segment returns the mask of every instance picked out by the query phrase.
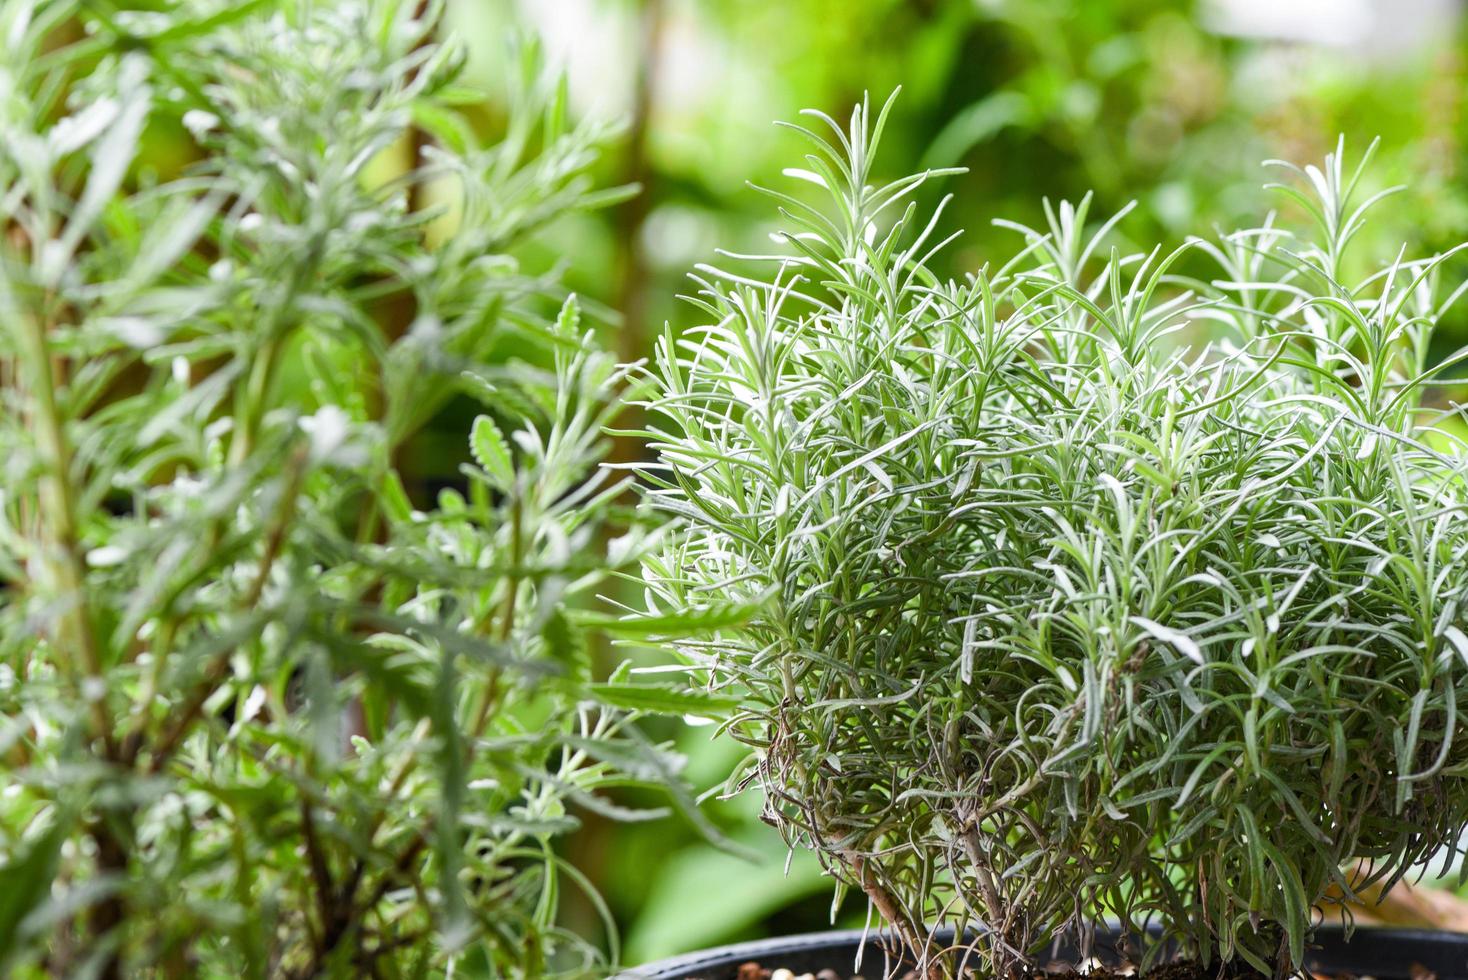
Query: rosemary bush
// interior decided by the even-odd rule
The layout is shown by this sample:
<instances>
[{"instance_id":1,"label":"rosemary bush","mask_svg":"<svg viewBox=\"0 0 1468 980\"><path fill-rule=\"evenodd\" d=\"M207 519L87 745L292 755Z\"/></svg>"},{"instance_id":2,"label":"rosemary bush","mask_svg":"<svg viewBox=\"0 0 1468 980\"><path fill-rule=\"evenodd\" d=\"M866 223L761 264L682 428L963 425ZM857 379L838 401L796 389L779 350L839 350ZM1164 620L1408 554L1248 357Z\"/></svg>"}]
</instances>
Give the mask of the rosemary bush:
<instances>
[{"instance_id":1,"label":"rosemary bush","mask_svg":"<svg viewBox=\"0 0 1468 980\"><path fill-rule=\"evenodd\" d=\"M1468 820L1468 744L1456 708L1468 695L1468 513L1462 440L1424 427L1462 412L1429 410L1431 329L1464 288L1440 289L1446 256L1369 268L1348 249L1376 203L1337 152L1281 187L1302 227L1262 226L1130 256L1109 245L1119 215L1093 227L1084 202L1047 208L1048 228L1021 228L1015 255L955 283L929 271L938 217L906 201L932 172L879 184L871 168L885 117L860 106L846 128L820 113L804 168L785 172L828 195L822 208L779 192L783 255L740 257L739 273L701 266L694 303L707 320L657 350L648 497L684 524L643 570L655 608L695 607L729 597L766 601L754 620L703 641L672 638L696 680L744 700L727 725L754 753L734 782L756 780L790 843L815 848L843 888L858 888L913 952L932 958L931 924L988 923L973 951L997 971L1021 968L1052 938L1069 932L1084 944L1096 918L1161 929L1204 963L1239 959L1267 973L1296 966L1327 891L1396 880L1440 846L1454 847Z\"/></svg>"},{"instance_id":2,"label":"rosemary bush","mask_svg":"<svg viewBox=\"0 0 1468 980\"><path fill-rule=\"evenodd\" d=\"M597 467L625 371L592 344L570 301L553 322L542 315L555 280L520 269L512 250L545 220L616 197L592 190L588 173L603 131L567 123L562 88L522 49L504 138L485 143L457 107L482 98L457 82L458 57L432 40L437 7L388 0L181 2L126 12L109 3L19 0L0 7L0 384L4 498L0 511L0 747L5 789L0 805L0 970L11 976L587 975L601 971L599 949L557 926L558 894L588 884L554 849L580 806L629 820L658 814L613 806L600 789L665 782L676 761L627 725L639 697L590 682L581 597L611 571L635 566L647 536L614 505L620 487ZM399 462L409 441L456 394L481 399L464 486L413 504ZM198 159L177 177L151 171L137 155L149 132L191 131ZM426 203L430 193L457 202L451 218ZM378 162L419 149L395 176Z\"/></svg>"}]
</instances>

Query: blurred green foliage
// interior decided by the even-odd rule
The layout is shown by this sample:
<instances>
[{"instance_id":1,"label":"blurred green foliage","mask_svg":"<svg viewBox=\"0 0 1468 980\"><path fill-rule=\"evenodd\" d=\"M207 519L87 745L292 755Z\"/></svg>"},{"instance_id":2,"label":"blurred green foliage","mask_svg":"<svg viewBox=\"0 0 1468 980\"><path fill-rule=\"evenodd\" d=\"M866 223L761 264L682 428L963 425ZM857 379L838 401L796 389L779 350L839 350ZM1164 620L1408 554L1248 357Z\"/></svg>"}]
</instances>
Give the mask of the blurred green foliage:
<instances>
[{"instance_id":1,"label":"blurred green foliage","mask_svg":"<svg viewBox=\"0 0 1468 980\"><path fill-rule=\"evenodd\" d=\"M458 85L459 55L430 39L437 8L408 0L186 0L139 12L73 0L15 0L0 12L0 460L0 921L0 975L19 977L602 977L618 956L558 927L558 895L588 884L554 849L584 811L609 820L660 819L668 809L615 806L605 791L671 785L682 761L634 731L629 712L670 694L591 681L590 637L612 628L590 598L602 580L630 572L655 531L618 504L625 487L601 464L627 372L595 342L551 272L518 264L515 245L561 213L626 199L588 179L605 130L568 122L563 89L529 43L520 49L504 127L482 135L456 109L489 97ZM444 455L461 479L433 495L412 461L424 424L458 425L456 402L484 408ZM670 797L695 824L702 819L685 791Z\"/></svg>"},{"instance_id":2,"label":"blurred green foliage","mask_svg":"<svg viewBox=\"0 0 1468 980\"><path fill-rule=\"evenodd\" d=\"M800 0L782 5L735 0L566 0L517 4L504 0L457 0L455 17L484 71L505 24L528 22L563 53L583 109L637 116L636 86L652 64L645 128L634 117L620 175L643 181L646 220L632 225L624 212L567 232L563 239L578 288L614 302L635 293L633 334L684 316L676 301L686 270L715 247L759 248L770 226L746 180L776 175L795 145L770 124L812 106L840 116L867 90L879 99L900 85L904 93L893 121L885 168L895 175L927 166L963 165L970 171L935 190L958 195L948 225L969 229L941 265L951 273L973 269L1008 235L988 226L991 217L1039 221L1042 196L1074 199L1095 190L1097 213L1110 213L1135 198L1143 207L1123 229L1139 239L1177 239L1267 208L1261 159L1319 159L1343 132L1351 146L1381 136L1380 180L1410 183L1413 201L1382 241L1402 237L1425 251L1454 240L1468 225L1460 167L1465 69L1455 20L1429 28L1421 46L1394 52L1229 38L1203 28L1207 12L1193 2L1130 0L1077 4L1055 0Z\"/></svg>"}]
</instances>

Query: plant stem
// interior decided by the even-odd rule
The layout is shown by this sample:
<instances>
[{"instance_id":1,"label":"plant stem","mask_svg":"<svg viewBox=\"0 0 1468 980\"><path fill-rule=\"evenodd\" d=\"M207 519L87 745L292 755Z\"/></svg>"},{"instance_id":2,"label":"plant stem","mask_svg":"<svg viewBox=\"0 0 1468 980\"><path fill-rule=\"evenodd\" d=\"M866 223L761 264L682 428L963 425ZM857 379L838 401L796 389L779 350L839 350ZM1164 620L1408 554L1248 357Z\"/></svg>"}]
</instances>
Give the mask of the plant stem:
<instances>
[{"instance_id":1,"label":"plant stem","mask_svg":"<svg viewBox=\"0 0 1468 980\"><path fill-rule=\"evenodd\" d=\"M871 869L865 857L855 852L848 851L841 856L855 876L861 887L886 921L897 931L902 942L906 948L920 955L920 966L931 980L944 980L951 975L946 958L935 950L922 931L921 926L909 918L896 898L878 879Z\"/></svg>"},{"instance_id":2,"label":"plant stem","mask_svg":"<svg viewBox=\"0 0 1468 980\"><path fill-rule=\"evenodd\" d=\"M282 346L281 337L274 333L264 341L253 362L244 388L240 389L235 421L236 428L231 439L228 464L231 468L243 466L253 450L265 410L271 384Z\"/></svg>"},{"instance_id":3,"label":"plant stem","mask_svg":"<svg viewBox=\"0 0 1468 980\"><path fill-rule=\"evenodd\" d=\"M72 457L56 396L46 327L35 318L23 314L17 317L19 346L26 365L31 392L30 405L42 470L39 491L39 543L48 575L64 606L56 639L61 664L79 683L83 699L89 706L94 736L104 739L108 759L112 754L112 738L104 697L103 665L85 593L85 566L78 539L74 489L71 484ZM73 655L79 657L81 670L77 670Z\"/></svg>"},{"instance_id":4,"label":"plant stem","mask_svg":"<svg viewBox=\"0 0 1468 980\"><path fill-rule=\"evenodd\" d=\"M227 463L231 468L243 465L253 451L268 403L269 394L283 349L285 339L291 331L290 315L296 299L308 279L315 276L324 245L324 233L318 233L311 239L301 260L293 265L291 274L279 304L274 309L263 329L263 339L251 363L249 375L243 388L236 389L235 430L232 435Z\"/></svg>"},{"instance_id":5,"label":"plant stem","mask_svg":"<svg viewBox=\"0 0 1468 980\"><path fill-rule=\"evenodd\" d=\"M429 843L426 833L420 830L393 862L391 867L361 903L355 903L356 894L366 873L366 861L359 857L339 891L339 908L349 920L367 912L382 900L393 880L404 872ZM504 644L511 639L520 580L517 571L523 559L523 494L517 492L511 503L511 559L506 594L501 602L496 632L497 639ZM476 742L483 734L494 714L494 707L501 693L499 668L491 668L464 746L466 767L473 756ZM392 779L386 795L393 798L400 792L417 758L417 753L409 753ZM420 721L412 736L413 743L421 742L430 732L429 722L425 719ZM370 826L366 838L370 847L381 824L380 816Z\"/></svg>"}]
</instances>

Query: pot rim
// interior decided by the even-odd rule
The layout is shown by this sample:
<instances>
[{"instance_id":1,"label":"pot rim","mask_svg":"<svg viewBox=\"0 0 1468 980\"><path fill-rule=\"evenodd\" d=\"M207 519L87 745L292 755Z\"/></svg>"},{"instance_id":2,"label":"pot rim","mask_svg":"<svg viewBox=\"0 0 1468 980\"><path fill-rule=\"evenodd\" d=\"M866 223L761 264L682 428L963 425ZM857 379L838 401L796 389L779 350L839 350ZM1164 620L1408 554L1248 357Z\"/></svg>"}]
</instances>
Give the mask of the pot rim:
<instances>
[{"instance_id":1,"label":"pot rim","mask_svg":"<svg viewBox=\"0 0 1468 980\"><path fill-rule=\"evenodd\" d=\"M1409 979L1414 964L1428 969L1440 980L1468 980L1468 934L1416 927L1356 926L1348 943L1343 925L1322 925L1313 931L1307 953L1307 969L1321 973L1345 972L1384 980ZM829 949L833 968L845 968L842 961L854 962L856 950L864 944L863 967L869 977L885 976L885 956L880 942L892 935L888 930L845 929L792 935L718 946L651 962L616 974L613 980L688 980L696 975L704 980L722 980L741 964L754 960L774 969L788 964L796 956L805 962ZM935 931L933 939L942 944L952 943L955 930L947 928ZM1115 936L1114 929L1097 932L1102 946L1107 945L1101 935Z\"/></svg>"}]
</instances>

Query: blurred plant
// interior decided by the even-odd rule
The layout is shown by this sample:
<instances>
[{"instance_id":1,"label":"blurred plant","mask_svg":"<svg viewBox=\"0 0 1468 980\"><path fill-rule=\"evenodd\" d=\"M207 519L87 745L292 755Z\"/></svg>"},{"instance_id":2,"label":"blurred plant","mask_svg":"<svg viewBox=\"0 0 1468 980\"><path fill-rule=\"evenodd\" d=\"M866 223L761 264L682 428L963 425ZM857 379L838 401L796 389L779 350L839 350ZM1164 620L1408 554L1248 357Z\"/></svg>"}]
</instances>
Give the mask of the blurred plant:
<instances>
[{"instance_id":1,"label":"blurred plant","mask_svg":"<svg viewBox=\"0 0 1468 980\"><path fill-rule=\"evenodd\" d=\"M668 786L679 762L627 724L650 695L590 681L583 597L611 572L634 566L650 538L616 503L621 488L598 465L626 372L594 345L569 300L553 324L539 314L555 279L522 271L508 251L550 218L617 199L588 181L603 130L567 124L563 87L542 77L534 48L522 49L506 132L497 143L478 139L456 109L482 97L459 85L455 51L431 42L438 8L388 0L156 4L146 11L68 0L19 0L0 9L0 389L5 475L0 510L0 752L7 787L0 803L0 969L10 976L590 975L603 970L603 953L556 923L561 890L589 884L554 849L581 807L620 820L658 815L613 804L600 791L616 786ZM480 399L466 489L415 509L396 462L403 445L455 394ZM146 131L183 126L194 136L199 160L180 176L161 176L137 158ZM393 176L379 165L408 146L423 149Z\"/></svg>"},{"instance_id":2,"label":"blurred plant","mask_svg":"<svg viewBox=\"0 0 1468 980\"><path fill-rule=\"evenodd\" d=\"M1315 906L1395 881L1440 847L1456 848L1468 821L1468 772L1456 704L1468 696L1468 469L1461 441L1431 426L1443 417L1423 405L1436 371L1427 352L1433 325L1468 287L1441 291L1445 256L1396 260L1355 278L1345 257L1381 194L1358 202L1363 169L1345 170L1340 149L1282 190L1312 225L1301 234L1267 223L1164 253L1122 255L1107 239L1125 211L1088 231L1088 203L1048 205L1045 230L1004 223L1025 237L1014 258L955 283L930 271L939 217L902 202L938 170L881 184L870 169L891 103L873 121L864 103L845 128L820 112L804 167L786 173L830 195L824 209L780 192L783 255L746 256L754 271L699 270L701 326L657 351L649 499L685 525L644 567L653 613L770 597L753 621L700 642L668 633L696 683L745 700L727 727L754 751L729 786L760 783L770 820L868 902L937 976L953 968L931 943L933 925L987 923L971 949L1001 976L1068 931L1086 951L1097 918L1159 929L1204 964L1237 959L1279 976L1300 965ZM1189 251L1212 257L1218 270L1201 280L1174 272ZM1193 350L1173 336L1201 321L1222 334Z\"/></svg>"}]
</instances>

